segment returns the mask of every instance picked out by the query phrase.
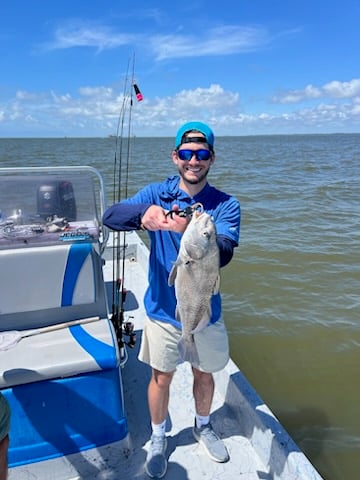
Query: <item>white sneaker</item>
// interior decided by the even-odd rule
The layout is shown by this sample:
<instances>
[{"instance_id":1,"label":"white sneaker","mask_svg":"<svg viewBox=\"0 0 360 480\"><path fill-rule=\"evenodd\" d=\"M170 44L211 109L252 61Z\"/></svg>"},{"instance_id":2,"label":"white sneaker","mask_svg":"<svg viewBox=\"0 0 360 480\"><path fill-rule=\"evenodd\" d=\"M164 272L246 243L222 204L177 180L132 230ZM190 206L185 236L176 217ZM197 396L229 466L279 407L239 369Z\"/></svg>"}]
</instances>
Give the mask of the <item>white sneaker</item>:
<instances>
[{"instance_id":1,"label":"white sneaker","mask_svg":"<svg viewBox=\"0 0 360 480\"><path fill-rule=\"evenodd\" d=\"M167 446L167 441L165 436L157 436L153 434L151 437L151 440L148 453L146 459L145 466L145 470L147 474L150 478L162 478L165 474L167 470L167 459L165 454Z\"/></svg>"},{"instance_id":2,"label":"white sneaker","mask_svg":"<svg viewBox=\"0 0 360 480\"><path fill-rule=\"evenodd\" d=\"M223 442L216 434L213 430L210 421L208 424L204 425L199 428L196 427L196 422L193 431L193 435L198 442L203 445L206 452L211 459L217 462L222 463L229 461L229 455L227 450Z\"/></svg>"}]
</instances>

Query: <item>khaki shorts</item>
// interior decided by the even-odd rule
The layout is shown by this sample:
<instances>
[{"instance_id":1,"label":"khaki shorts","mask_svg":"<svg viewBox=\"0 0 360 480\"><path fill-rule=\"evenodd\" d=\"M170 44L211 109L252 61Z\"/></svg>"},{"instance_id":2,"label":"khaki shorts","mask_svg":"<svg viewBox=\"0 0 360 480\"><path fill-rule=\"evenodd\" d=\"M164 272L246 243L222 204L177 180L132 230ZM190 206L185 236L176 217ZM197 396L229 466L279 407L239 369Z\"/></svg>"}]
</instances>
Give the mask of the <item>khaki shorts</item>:
<instances>
[{"instance_id":1,"label":"khaki shorts","mask_svg":"<svg viewBox=\"0 0 360 480\"><path fill-rule=\"evenodd\" d=\"M177 346L181 336L181 330L167 323L147 318L143 331L139 355L139 359L153 368L162 372L171 372L175 370L177 365L181 363ZM213 373L224 368L229 360L229 352L228 337L226 329L222 319L193 335L199 358L199 365L192 365L199 370L208 373Z\"/></svg>"},{"instance_id":2,"label":"khaki shorts","mask_svg":"<svg viewBox=\"0 0 360 480\"><path fill-rule=\"evenodd\" d=\"M10 409L8 404L4 396L0 393L0 441L4 439L9 432L10 428Z\"/></svg>"}]
</instances>

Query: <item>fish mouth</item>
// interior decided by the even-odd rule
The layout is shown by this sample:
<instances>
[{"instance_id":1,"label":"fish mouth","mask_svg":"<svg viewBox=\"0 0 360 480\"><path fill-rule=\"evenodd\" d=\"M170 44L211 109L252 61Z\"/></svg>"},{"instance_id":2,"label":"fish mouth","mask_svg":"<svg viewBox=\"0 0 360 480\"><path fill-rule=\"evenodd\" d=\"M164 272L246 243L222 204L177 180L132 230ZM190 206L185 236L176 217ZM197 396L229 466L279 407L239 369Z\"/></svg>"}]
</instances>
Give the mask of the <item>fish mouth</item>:
<instances>
[{"instance_id":1,"label":"fish mouth","mask_svg":"<svg viewBox=\"0 0 360 480\"><path fill-rule=\"evenodd\" d=\"M202 215L202 212L197 211L195 210L192 215L196 219Z\"/></svg>"},{"instance_id":2,"label":"fish mouth","mask_svg":"<svg viewBox=\"0 0 360 480\"><path fill-rule=\"evenodd\" d=\"M196 202L198 203L193 204L191 208L192 208L192 217L195 217L195 219L199 218L204 212L204 208L202 204L200 202Z\"/></svg>"}]
</instances>

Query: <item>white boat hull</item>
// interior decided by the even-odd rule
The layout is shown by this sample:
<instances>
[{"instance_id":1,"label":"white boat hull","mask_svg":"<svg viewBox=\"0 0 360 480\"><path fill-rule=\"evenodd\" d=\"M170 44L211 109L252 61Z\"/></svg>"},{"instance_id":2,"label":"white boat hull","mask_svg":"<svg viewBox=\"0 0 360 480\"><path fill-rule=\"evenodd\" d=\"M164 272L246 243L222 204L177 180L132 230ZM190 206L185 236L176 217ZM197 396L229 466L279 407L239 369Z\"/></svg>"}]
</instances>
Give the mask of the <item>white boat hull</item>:
<instances>
[{"instance_id":1,"label":"white boat hull","mask_svg":"<svg viewBox=\"0 0 360 480\"><path fill-rule=\"evenodd\" d=\"M147 387L151 372L148 366L138 361L137 356L145 316L143 298L147 282L148 249L136 232L121 234L120 245L125 246L125 267L122 280L127 290L124 320L133 323L137 339L136 348L126 348L127 363L117 345L114 328L108 318L112 300L114 244L111 236L104 252L96 243L91 243L91 256L77 268L76 281L71 281L71 295L60 295L68 304L63 306L56 291L60 287L53 276L46 283L46 275L53 275L48 258L35 250L42 247L48 254L56 252L57 276L63 281L68 245L60 242L56 248L20 245L9 254L6 244L2 249L0 231L0 272L10 271L16 281L12 289L4 275L1 280L8 293L2 297L4 315L0 312L0 330L9 330L13 321L20 322L16 328L37 327L95 314L101 318L91 323L22 339L13 350L0 351L0 361L2 366L1 387L11 404L13 417L10 435L9 480L117 480L146 479L144 464L151 433L147 397ZM225 479L264 480L322 480L320 475L293 441L238 368L231 360L224 370L215 374L216 389L213 403L212 424L229 449L230 461L222 464L211 461L193 437L194 410L191 372L188 363L179 365L172 384L167 424L168 446L168 470L165 478L173 480ZM42 280L44 290L49 285L49 295L39 300L27 314L18 311L17 305L27 306L28 302L24 291L16 304L16 288L35 288ZM12 266L20 262L19 275L25 267L25 259L32 251L36 257L32 275L39 280L25 284L24 276L15 279ZM89 269L93 274L89 283Z\"/></svg>"}]
</instances>

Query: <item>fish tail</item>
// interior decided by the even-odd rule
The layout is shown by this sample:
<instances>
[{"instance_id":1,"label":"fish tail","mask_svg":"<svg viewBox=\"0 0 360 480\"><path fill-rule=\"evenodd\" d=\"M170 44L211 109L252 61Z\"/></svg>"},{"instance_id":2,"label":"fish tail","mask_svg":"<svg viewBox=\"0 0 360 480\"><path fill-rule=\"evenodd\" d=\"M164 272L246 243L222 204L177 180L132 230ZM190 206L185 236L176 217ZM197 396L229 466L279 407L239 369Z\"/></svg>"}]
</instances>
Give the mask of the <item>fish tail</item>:
<instances>
[{"instance_id":1,"label":"fish tail","mask_svg":"<svg viewBox=\"0 0 360 480\"><path fill-rule=\"evenodd\" d=\"M189 336L182 336L178 344L178 348L180 356L182 360L190 362L193 366L199 365L199 358L197 349L195 344L193 335Z\"/></svg>"}]
</instances>

